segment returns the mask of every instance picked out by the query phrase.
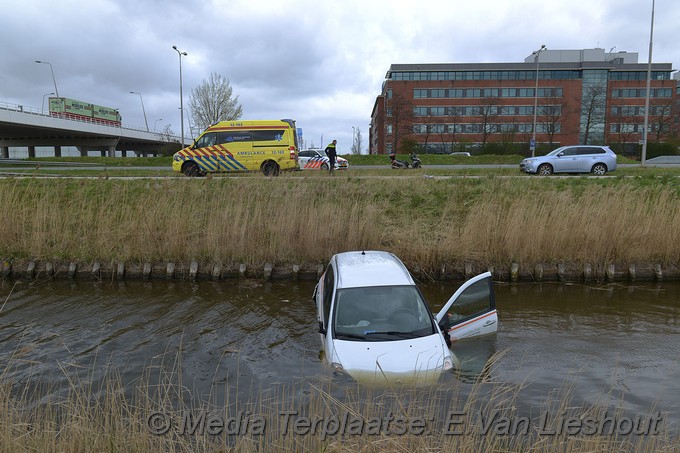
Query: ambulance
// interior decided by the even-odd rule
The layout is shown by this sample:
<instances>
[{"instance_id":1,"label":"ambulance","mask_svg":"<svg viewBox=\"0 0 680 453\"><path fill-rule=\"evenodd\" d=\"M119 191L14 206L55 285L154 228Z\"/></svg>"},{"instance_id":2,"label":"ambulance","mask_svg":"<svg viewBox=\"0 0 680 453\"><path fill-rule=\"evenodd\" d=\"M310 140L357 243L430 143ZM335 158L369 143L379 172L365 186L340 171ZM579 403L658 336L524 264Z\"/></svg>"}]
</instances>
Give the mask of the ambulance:
<instances>
[{"instance_id":1,"label":"ambulance","mask_svg":"<svg viewBox=\"0 0 680 453\"><path fill-rule=\"evenodd\" d=\"M225 121L216 123L205 130L192 145L174 153L172 165L174 171L184 173L187 177L203 176L209 173L224 172L260 171L267 176L278 176L281 171L298 169L298 147L295 121L290 119L264 120Z\"/></svg>"}]
</instances>

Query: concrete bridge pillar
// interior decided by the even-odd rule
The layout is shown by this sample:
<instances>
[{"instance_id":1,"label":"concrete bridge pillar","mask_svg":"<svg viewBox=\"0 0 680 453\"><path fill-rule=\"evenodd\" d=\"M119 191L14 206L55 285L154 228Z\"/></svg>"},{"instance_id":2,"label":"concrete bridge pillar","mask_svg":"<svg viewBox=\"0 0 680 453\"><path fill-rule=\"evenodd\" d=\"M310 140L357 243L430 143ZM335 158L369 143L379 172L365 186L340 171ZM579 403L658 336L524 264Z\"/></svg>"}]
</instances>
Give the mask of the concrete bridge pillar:
<instances>
[{"instance_id":1,"label":"concrete bridge pillar","mask_svg":"<svg viewBox=\"0 0 680 453\"><path fill-rule=\"evenodd\" d=\"M109 146L108 149L108 156L111 157L115 157L115 150L116 152L115 146ZM104 150L102 153L102 157L104 157Z\"/></svg>"},{"instance_id":2,"label":"concrete bridge pillar","mask_svg":"<svg viewBox=\"0 0 680 453\"><path fill-rule=\"evenodd\" d=\"M54 146L54 153L55 157L62 157L61 148L61 146Z\"/></svg>"},{"instance_id":3,"label":"concrete bridge pillar","mask_svg":"<svg viewBox=\"0 0 680 453\"><path fill-rule=\"evenodd\" d=\"M0 158L3 158L8 159L9 157L9 147L5 146L1 146L0 149Z\"/></svg>"},{"instance_id":4,"label":"concrete bridge pillar","mask_svg":"<svg viewBox=\"0 0 680 453\"><path fill-rule=\"evenodd\" d=\"M28 157L31 158L35 158L35 146L28 146Z\"/></svg>"}]
</instances>

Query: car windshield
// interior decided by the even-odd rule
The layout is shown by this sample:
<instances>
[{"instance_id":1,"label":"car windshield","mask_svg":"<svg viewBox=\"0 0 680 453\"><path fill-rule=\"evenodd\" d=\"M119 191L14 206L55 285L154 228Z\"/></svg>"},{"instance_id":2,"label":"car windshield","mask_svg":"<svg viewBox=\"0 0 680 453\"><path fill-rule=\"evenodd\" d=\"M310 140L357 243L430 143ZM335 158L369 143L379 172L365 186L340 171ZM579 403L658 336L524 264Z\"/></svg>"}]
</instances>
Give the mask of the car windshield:
<instances>
[{"instance_id":1,"label":"car windshield","mask_svg":"<svg viewBox=\"0 0 680 453\"><path fill-rule=\"evenodd\" d=\"M416 338L431 335L435 332L431 314L419 291L413 286L388 286L383 287L369 287L340 289L337 293L334 311L334 338L358 341L389 341Z\"/></svg>"},{"instance_id":2,"label":"car windshield","mask_svg":"<svg viewBox=\"0 0 680 453\"><path fill-rule=\"evenodd\" d=\"M565 149L565 147L561 147L554 150L547 154L547 156L554 156L561 152Z\"/></svg>"}]
</instances>

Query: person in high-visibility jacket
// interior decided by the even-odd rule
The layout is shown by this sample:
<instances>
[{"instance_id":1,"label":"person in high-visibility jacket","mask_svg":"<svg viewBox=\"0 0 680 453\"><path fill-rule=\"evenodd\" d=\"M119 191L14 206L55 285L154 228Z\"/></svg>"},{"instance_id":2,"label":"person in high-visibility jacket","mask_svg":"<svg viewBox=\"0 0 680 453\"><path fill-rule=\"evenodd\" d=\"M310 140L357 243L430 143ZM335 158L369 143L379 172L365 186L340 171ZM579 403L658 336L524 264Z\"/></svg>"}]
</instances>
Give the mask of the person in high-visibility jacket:
<instances>
[{"instance_id":1,"label":"person in high-visibility jacket","mask_svg":"<svg viewBox=\"0 0 680 453\"><path fill-rule=\"evenodd\" d=\"M325 149L325 152L329 159L329 174L333 174L336 162L337 155L336 148L337 140L333 140Z\"/></svg>"}]
</instances>

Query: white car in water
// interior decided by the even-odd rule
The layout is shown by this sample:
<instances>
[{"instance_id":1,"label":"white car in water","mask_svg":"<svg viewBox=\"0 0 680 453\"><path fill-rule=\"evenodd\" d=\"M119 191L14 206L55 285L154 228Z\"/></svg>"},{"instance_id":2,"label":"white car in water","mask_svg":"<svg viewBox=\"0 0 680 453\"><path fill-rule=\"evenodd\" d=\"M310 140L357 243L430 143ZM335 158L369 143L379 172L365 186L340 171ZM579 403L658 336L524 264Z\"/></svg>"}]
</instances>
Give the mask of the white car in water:
<instances>
[{"instance_id":1,"label":"white car in water","mask_svg":"<svg viewBox=\"0 0 680 453\"><path fill-rule=\"evenodd\" d=\"M355 251L336 254L331 259L314 292L319 328L325 359L334 371L348 375L357 381L377 383L415 384L436 382L442 372L454 368L453 358L448 346L451 340L494 332L498 326L491 277L488 271L463 284L435 317L404 264L392 253L381 251ZM454 314L448 314L449 309L453 309Z\"/></svg>"},{"instance_id":2,"label":"white car in water","mask_svg":"<svg viewBox=\"0 0 680 453\"><path fill-rule=\"evenodd\" d=\"M323 155L321 150L311 149L307 150L298 151L298 165L301 170L318 169L325 170L329 169L330 160L327 156ZM336 159L335 169L349 169L349 164L347 160L341 157L337 156Z\"/></svg>"}]
</instances>

